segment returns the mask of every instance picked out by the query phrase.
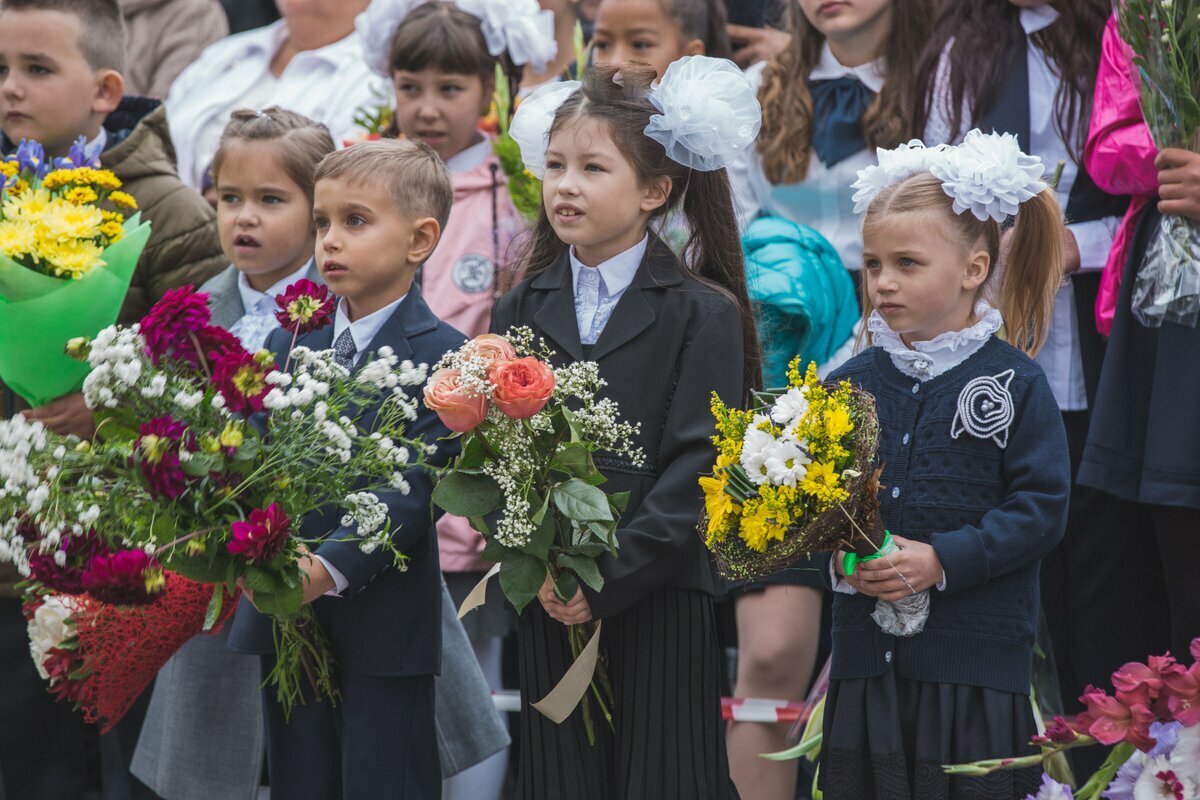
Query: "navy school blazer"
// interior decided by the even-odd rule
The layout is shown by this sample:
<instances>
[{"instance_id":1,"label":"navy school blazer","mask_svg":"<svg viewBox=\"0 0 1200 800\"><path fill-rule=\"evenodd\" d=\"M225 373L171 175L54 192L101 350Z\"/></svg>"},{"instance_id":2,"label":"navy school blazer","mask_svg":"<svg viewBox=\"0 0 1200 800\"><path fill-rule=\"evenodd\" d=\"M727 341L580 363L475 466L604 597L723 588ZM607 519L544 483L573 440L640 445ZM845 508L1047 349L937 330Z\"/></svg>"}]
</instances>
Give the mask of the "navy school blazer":
<instances>
[{"instance_id":1,"label":"navy school blazer","mask_svg":"<svg viewBox=\"0 0 1200 800\"><path fill-rule=\"evenodd\" d=\"M389 509L393 541L409 559L406 572L393 567L391 553L381 547L371 554L363 553L356 542L344 541L355 531L340 524L340 511L331 507L305 517L299 530L302 537L323 539L313 550L341 572L350 584L340 597L318 597L313 606L341 667L365 674L392 677L437 674L440 669L441 639L441 579L434 516L431 510L432 476L424 470L410 470L405 474L412 488L407 496L393 490L376 492ZM380 329L358 365L366 364L380 347L390 346L399 359L432 366L447 352L462 345L466 337L434 316L415 285ZM233 620L229 645L234 651L271 656L274 650L270 618L261 614L243 597ZM458 454L458 440L437 442L450 434L435 414L420 403L417 420L409 424L406 434L439 445L430 462L439 467ZM332 348L333 325L300 337L297 343L315 350ZM281 363L291 343L291 335L281 329L273 332L266 343ZM365 412L358 428L370 430L380 405ZM422 386L407 387L411 397L419 394Z\"/></svg>"}]
</instances>

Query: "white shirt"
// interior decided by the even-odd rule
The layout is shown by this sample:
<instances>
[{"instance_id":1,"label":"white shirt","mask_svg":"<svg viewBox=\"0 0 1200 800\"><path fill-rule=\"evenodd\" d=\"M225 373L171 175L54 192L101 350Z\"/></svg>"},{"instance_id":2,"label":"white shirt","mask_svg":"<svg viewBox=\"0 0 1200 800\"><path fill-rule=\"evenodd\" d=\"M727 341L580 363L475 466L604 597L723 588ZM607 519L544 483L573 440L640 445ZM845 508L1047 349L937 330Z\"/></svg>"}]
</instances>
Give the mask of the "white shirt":
<instances>
[{"instance_id":1,"label":"white shirt","mask_svg":"<svg viewBox=\"0 0 1200 800\"><path fill-rule=\"evenodd\" d=\"M1060 160L1065 165L1055 193L1064 211L1079 170L1056 128L1055 97L1060 81L1052 65L1033 40L1029 40L1027 50L1029 89L1030 142L1020 142L1023 150L1040 158L1046 167L1046 179L1050 180ZM1087 400L1079 342L1074 290L1068 278L1057 293L1049 338L1035 360L1044 370L1060 410L1067 411L1087 410ZM1121 217L1108 217L1098 220L1067 224L1078 245L1082 271L1100 270L1104 267ZM935 81L934 97L939 98L933 105L925 133L925 143L950 142L948 61L944 52ZM1055 23L1060 15L1048 6L1020 9L1022 29L1029 36ZM961 119L970 120L969 108L964 108Z\"/></svg>"},{"instance_id":2,"label":"white shirt","mask_svg":"<svg viewBox=\"0 0 1200 800\"><path fill-rule=\"evenodd\" d=\"M829 168L813 153L805 179L801 183L772 185L763 173L760 154L752 143L729 169L740 224L743 230L756 217L764 213L779 216L814 229L829 241L840 255L846 268L852 271L861 270L862 250L859 220L853 209L851 184L855 181L859 170L875 163L874 151L867 147ZM847 76L857 78L866 88L878 94L885 80L885 62L881 59L856 67L847 67L839 63L826 43L823 47L819 61L807 78L814 80L828 80ZM765 62L747 69L746 76L757 88L762 79Z\"/></svg>"},{"instance_id":3,"label":"white shirt","mask_svg":"<svg viewBox=\"0 0 1200 800\"><path fill-rule=\"evenodd\" d=\"M578 260L573 246L568 250L572 274L572 285L576 290L574 294L577 324L582 344L594 344L607 323L608 319L620 298L632 282L643 259L648 245L648 236L644 236L639 243L594 267L589 267ZM594 306L583 299L578 291L581 276L585 271L598 275L598 301Z\"/></svg>"},{"instance_id":4,"label":"white shirt","mask_svg":"<svg viewBox=\"0 0 1200 800\"><path fill-rule=\"evenodd\" d=\"M253 87L274 81L274 90L269 97L253 96L257 106L276 104L328 125L336 144L355 135L354 115L361 109L387 102L393 93L387 79L374 73L366 63L361 41L355 32L323 48L297 53L276 80L270 71L270 61L287 38L286 23L281 20L271 25L230 36L209 46L173 83L165 101L181 179L191 187L199 187L216 148L210 131L227 122L230 112L242 107Z\"/></svg>"},{"instance_id":5,"label":"white shirt","mask_svg":"<svg viewBox=\"0 0 1200 800\"><path fill-rule=\"evenodd\" d=\"M468 172L475 169L486 160L493 153L493 144L490 138L484 136L481 141L468 147L446 160L446 167L452 173L459 173Z\"/></svg>"},{"instance_id":6,"label":"white shirt","mask_svg":"<svg viewBox=\"0 0 1200 800\"><path fill-rule=\"evenodd\" d=\"M347 314L345 298L340 299L335 312L333 338L334 342L348 327L356 346L356 352L353 358L353 363L358 364L380 330L407 295L406 294L377 311L351 322ZM313 557L323 564L334 581L336 587L325 594L332 596L341 595L349 585L348 579L324 557L313 552Z\"/></svg>"},{"instance_id":7,"label":"white shirt","mask_svg":"<svg viewBox=\"0 0 1200 800\"><path fill-rule=\"evenodd\" d=\"M230 332L235 334L247 350L254 352L262 347L270 333L278 324L274 316L276 309L275 297L285 291L288 286L305 277L312 265L312 258L295 272L276 282L264 292L260 292L251 286L245 273L239 273L237 286L245 314L230 327Z\"/></svg>"}]
</instances>

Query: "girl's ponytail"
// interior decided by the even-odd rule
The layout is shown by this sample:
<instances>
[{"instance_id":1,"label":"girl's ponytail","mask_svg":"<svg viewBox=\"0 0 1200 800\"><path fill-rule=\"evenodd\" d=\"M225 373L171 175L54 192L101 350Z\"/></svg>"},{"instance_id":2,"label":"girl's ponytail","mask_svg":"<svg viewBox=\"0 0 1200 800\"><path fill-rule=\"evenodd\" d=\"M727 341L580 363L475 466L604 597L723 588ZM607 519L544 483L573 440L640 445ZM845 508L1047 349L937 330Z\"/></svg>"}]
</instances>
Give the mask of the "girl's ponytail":
<instances>
[{"instance_id":1,"label":"girl's ponytail","mask_svg":"<svg viewBox=\"0 0 1200 800\"><path fill-rule=\"evenodd\" d=\"M716 285L730 294L738 306L743 340L744 360L744 386L747 393L762 387L761 356L756 325L748 293L743 254L728 176L725 169L710 171L690 170L682 201L682 207L691 233L682 255L683 262L692 268L694 274Z\"/></svg>"},{"instance_id":2,"label":"girl's ponytail","mask_svg":"<svg viewBox=\"0 0 1200 800\"><path fill-rule=\"evenodd\" d=\"M1001 260L999 282L996 292L996 305L1004 320L1007 340L1031 356L1036 355L1046 341L1052 320L1053 307L1056 295L1062 283L1064 229L1061 210L1053 190L1048 188L1020 205L1015 227Z\"/></svg>"}]
</instances>

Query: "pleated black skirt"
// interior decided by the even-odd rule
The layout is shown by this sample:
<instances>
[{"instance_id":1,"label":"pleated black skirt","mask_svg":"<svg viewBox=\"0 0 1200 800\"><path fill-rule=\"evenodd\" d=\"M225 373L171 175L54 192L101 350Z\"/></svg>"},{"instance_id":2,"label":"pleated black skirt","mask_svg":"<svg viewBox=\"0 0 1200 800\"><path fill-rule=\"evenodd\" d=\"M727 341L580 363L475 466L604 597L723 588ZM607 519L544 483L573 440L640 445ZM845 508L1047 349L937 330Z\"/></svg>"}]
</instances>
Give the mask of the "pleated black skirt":
<instances>
[{"instance_id":1,"label":"pleated black skirt","mask_svg":"<svg viewBox=\"0 0 1200 800\"><path fill-rule=\"evenodd\" d=\"M1027 742L1037 732L1029 697L980 687L912 681L897 676L894 669L877 678L832 680L825 706L824 735L819 777L824 796L833 800L1021 800L1037 792L1041 776L1040 768L1001 772L982 777L948 776L942 765L1036 753Z\"/></svg>"},{"instance_id":2,"label":"pleated black skirt","mask_svg":"<svg viewBox=\"0 0 1200 800\"><path fill-rule=\"evenodd\" d=\"M712 598L702 592L660 588L618 616L604 620L601 641L614 691L614 732L594 713L597 742L590 746L579 708L559 726L528 705L541 699L560 679L572 661L565 626L547 616L536 600L522 614L518 628L522 698L521 747L516 795L521 800L731 800L738 797L729 776L720 706L720 658Z\"/></svg>"}]
</instances>

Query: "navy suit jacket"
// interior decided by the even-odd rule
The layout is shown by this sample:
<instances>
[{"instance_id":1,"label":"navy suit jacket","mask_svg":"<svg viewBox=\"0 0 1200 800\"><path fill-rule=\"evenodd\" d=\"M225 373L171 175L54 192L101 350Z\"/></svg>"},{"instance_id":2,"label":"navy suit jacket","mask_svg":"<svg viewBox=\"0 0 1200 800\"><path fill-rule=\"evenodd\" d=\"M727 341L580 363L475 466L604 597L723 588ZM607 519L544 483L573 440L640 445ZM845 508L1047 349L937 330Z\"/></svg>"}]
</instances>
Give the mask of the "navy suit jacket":
<instances>
[{"instance_id":1,"label":"navy suit jacket","mask_svg":"<svg viewBox=\"0 0 1200 800\"><path fill-rule=\"evenodd\" d=\"M349 582L341 596L318 598L313 605L323 629L331 640L334 654L342 667L366 674L394 677L436 674L440 671L441 635L441 593L439 557L431 502L432 476L424 470L410 470L405 474L412 488L406 496L394 490L375 492L388 507L393 541L408 558L405 572L394 567L392 554L383 547L368 555L351 538L356 536L355 528L340 525L340 511L333 507L308 515L299 530L305 539L322 539L313 552L328 560ZM415 285L377 334L358 365L367 364L379 347L390 346L399 359L432 366L449 350L461 346L466 337L434 316ZM243 597L233 620L229 645L232 650L253 654L274 655L270 618L260 613ZM438 417L421 403L416 421L408 424L406 435L439 445L430 462L440 467L457 453L457 440L437 442L449 433ZM298 344L317 350L332 348L333 325L299 338ZM266 345L282 360L292 340L282 329L271 334ZM370 431L384 396L378 405L366 411L357 427ZM422 387L408 387L409 396L418 396Z\"/></svg>"}]
</instances>

